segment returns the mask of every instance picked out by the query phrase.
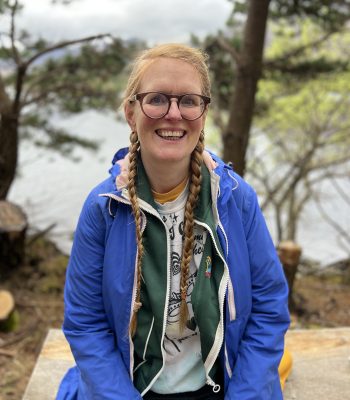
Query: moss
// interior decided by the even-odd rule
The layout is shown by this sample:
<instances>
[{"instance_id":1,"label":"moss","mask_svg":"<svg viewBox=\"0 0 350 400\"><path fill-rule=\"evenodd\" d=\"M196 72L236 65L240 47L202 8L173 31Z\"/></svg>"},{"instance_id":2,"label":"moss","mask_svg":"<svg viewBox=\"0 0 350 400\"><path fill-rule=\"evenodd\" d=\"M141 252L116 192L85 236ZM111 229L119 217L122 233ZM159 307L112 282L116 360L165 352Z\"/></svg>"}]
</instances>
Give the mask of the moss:
<instances>
[{"instance_id":1,"label":"moss","mask_svg":"<svg viewBox=\"0 0 350 400\"><path fill-rule=\"evenodd\" d=\"M0 331L3 332L11 332L16 330L19 326L20 317L18 311L16 310L14 310L5 321L0 321Z\"/></svg>"}]
</instances>

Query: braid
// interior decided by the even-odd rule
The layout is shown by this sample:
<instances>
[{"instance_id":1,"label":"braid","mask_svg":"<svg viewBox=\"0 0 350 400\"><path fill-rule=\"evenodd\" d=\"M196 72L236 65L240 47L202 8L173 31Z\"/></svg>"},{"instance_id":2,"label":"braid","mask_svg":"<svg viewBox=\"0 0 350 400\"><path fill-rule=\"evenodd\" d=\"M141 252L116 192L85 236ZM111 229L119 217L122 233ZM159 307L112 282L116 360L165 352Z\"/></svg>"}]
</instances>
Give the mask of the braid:
<instances>
[{"instance_id":1,"label":"braid","mask_svg":"<svg viewBox=\"0 0 350 400\"><path fill-rule=\"evenodd\" d=\"M194 239L194 210L198 200L201 184L201 173L202 155L204 148L204 133L202 130L198 143L191 156L190 173L190 180L189 193L185 207L184 230L184 240L181 264L181 274L180 285L181 295L180 318L180 328L181 332L185 328L188 317L188 310L186 298L187 297L188 281L189 269L193 251Z\"/></svg>"},{"instance_id":2,"label":"braid","mask_svg":"<svg viewBox=\"0 0 350 400\"><path fill-rule=\"evenodd\" d=\"M141 229L141 212L138 203L136 189L137 162L139 143L137 134L134 130L130 135L129 158L129 165L128 186L129 196L135 220L137 245L137 277L136 296L130 327L130 332L132 336L135 334L137 325L137 313L142 304L140 301L141 284L142 264L143 247Z\"/></svg>"}]
</instances>

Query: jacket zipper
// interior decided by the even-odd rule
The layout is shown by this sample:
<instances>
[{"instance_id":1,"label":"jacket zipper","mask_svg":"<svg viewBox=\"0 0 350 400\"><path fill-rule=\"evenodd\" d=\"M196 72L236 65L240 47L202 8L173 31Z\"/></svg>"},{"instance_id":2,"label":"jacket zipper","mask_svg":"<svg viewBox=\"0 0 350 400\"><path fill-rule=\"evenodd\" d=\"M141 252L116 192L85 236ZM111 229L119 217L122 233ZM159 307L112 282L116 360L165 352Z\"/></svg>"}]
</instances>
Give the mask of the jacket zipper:
<instances>
[{"instance_id":1,"label":"jacket zipper","mask_svg":"<svg viewBox=\"0 0 350 400\"><path fill-rule=\"evenodd\" d=\"M227 236L220 219L219 212L218 214L217 200L219 196L219 192L220 186L219 187L220 176L215 173L211 171L211 180L215 185L215 192L214 189L212 194L213 204L213 212L216 217L217 221L217 225L218 225L224 237L226 246L226 257L228 257L229 251L228 240ZM236 320L236 313L234 296L234 292L232 282L229 273L228 290L228 305L229 309L230 321Z\"/></svg>"},{"instance_id":2,"label":"jacket zipper","mask_svg":"<svg viewBox=\"0 0 350 400\"><path fill-rule=\"evenodd\" d=\"M230 275L229 274L228 289L228 304L229 308L230 322L236 319L236 313L234 297L234 291ZM218 220L218 225L220 228L225 238L226 248L227 248L226 257L228 257L228 242L226 233L224 230L220 220Z\"/></svg>"},{"instance_id":3,"label":"jacket zipper","mask_svg":"<svg viewBox=\"0 0 350 400\"><path fill-rule=\"evenodd\" d=\"M223 235L224 235L226 247L226 257L228 257L229 252L228 239L225 231L221 222L220 217L218 212L217 201L220 192L220 188L219 184L220 178L216 173L211 171L213 181L215 182L215 186L216 190L212 198L214 202L214 210L217 217L217 221L218 225L221 230ZM228 305L230 322L236 319L236 312L234 295L234 291L230 275L228 270L228 285L227 289L228 293ZM225 366L227 373L230 379L232 376L232 370L230 365L228 356L227 351L226 340L224 346L224 352ZM229 175L237 184L232 190L234 190L237 188L238 184L237 180L228 173Z\"/></svg>"},{"instance_id":4,"label":"jacket zipper","mask_svg":"<svg viewBox=\"0 0 350 400\"><path fill-rule=\"evenodd\" d=\"M219 250L212 231L210 227L206 224L195 220L197 224L204 227L209 233L214 244L217 253L221 259L224 264L224 274L220 284L219 291L220 316L219 329L219 338L214 340L212 347L204 364L205 369L206 373L207 384L213 387L213 393L220 391L220 386L213 381L209 375L210 370L211 370L219 354L221 348L224 341L224 317L223 312L224 308L225 294L228 284L229 278L228 266L225 260L222 256Z\"/></svg>"}]
</instances>

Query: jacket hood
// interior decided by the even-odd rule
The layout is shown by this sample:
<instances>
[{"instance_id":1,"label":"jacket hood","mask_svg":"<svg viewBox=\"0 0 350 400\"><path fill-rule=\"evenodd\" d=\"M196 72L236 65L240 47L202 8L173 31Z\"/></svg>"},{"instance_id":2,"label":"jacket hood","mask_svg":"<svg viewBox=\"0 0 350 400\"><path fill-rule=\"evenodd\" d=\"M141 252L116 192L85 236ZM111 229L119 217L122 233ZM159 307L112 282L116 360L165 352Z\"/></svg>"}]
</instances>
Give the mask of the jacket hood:
<instances>
[{"instance_id":1,"label":"jacket hood","mask_svg":"<svg viewBox=\"0 0 350 400\"><path fill-rule=\"evenodd\" d=\"M227 165L218 157L213 153L207 150L204 150L203 155L203 161L212 176L214 174L220 178L220 185L221 191L226 189L230 192L238 187L239 183L238 182L240 178L233 171L231 167ZM114 189L119 191L126 187L128 182L129 158L129 151L127 147L117 151L114 156L112 162L112 167L108 170L114 183Z\"/></svg>"}]
</instances>

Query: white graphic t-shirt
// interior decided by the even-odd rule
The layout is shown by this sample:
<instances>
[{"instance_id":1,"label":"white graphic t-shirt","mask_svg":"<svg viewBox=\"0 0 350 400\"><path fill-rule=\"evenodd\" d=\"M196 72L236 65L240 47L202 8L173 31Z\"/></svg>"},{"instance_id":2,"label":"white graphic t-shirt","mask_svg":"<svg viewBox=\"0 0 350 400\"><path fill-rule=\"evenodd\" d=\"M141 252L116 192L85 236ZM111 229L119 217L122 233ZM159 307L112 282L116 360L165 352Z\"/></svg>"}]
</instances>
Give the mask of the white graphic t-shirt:
<instances>
[{"instance_id":1,"label":"white graphic t-shirt","mask_svg":"<svg viewBox=\"0 0 350 400\"><path fill-rule=\"evenodd\" d=\"M170 241L170 293L166 332L163 345L165 352L165 363L163 371L150 389L159 394L184 392L197 390L204 386L206 381L204 365L201 354L200 334L193 317L193 312L191 302L191 296L205 244L207 232L202 227L195 225L194 232L195 238L188 280L187 301L189 313L189 320L185 329L180 334L179 323L179 317L181 300L180 285L180 271L183 242L184 209L188 194L188 185L176 200L163 204L157 203L159 213L168 230Z\"/></svg>"}]
</instances>

